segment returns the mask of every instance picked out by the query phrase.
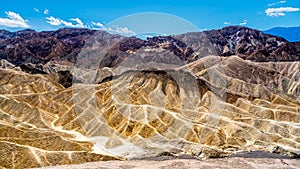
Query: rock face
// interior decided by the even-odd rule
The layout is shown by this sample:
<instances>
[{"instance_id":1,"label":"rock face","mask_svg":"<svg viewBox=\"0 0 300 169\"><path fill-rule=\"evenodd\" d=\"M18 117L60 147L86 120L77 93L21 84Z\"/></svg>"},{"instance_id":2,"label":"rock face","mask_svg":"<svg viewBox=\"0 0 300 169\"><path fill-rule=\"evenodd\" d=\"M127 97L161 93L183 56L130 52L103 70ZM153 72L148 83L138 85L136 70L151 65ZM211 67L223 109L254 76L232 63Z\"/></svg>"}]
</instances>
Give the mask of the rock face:
<instances>
[{"instance_id":1,"label":"rock face","mask_svg":"<svg viewBox=\"0 0 300 169\"><path fill-rule=\"evenodd\" d=\"M29 30L13 33L4 31L0 32L1 52L8 50L6 43L11 42L24 51L32 45L43 46L50 38L63 51L54 54L50 44L49 55L33 52L31 57L25 57L18 47L11 48L16 55L1 54L0 73L0 168L25 168L66 164L82 163L92 161L133 159L157 156L168 154L175 156L186 155L201 158L225 157L240 151L264 151L276 153L291 157L298 158L300 153L300 63L297 59L297 43L289 43L283 39L242 27L229 27L216 31L179 35L171 37L157 37L141 40L133 37L129 38L102 32L88 41L93 31L77 29L64 29L53 32L36 32ZM262 48L266 48L270 57L254 54ZM271 62L271 52L277 60L284 60L290 62ZM287 48L281 48L283 44L295 46L296 51ZM279 49L288 56L274 55ZM284 42L268 46L267 41ZM201 56L212 53L225 56ZM237 52L239 56L226 56ZM80 47L85 41L85 49Z\"/></svg>"}]
</instances>

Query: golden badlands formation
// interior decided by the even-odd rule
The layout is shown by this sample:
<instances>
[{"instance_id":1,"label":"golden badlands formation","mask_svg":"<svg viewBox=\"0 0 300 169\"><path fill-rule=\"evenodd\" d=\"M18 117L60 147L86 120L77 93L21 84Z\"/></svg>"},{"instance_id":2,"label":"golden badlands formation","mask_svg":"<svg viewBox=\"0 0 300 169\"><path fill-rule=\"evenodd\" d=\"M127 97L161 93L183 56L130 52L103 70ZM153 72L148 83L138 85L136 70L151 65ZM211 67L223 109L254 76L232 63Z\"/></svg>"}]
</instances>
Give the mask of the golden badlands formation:
<instances>
[{"instance_id":1,"label":"golden badlands formation","mask_svg":"<svg viewBox=\"0 0 300 169\"><path fill-rule=\"evenodd\" d=\"M293 158L300 158L300 63L297 59L298 43L290 43L281 38L264 35L260 32L244 28L236 28L238 32L234 32L232 26L223 30L207 32L209 39L215 36L239 42L232 44L211 41L210 45L217 48L212 51L196 43L200 39L192 39L191 34L178 36L182 41L177 41L169 37L159 37L143 41L136 38L125 38L126 43L117 43L101 63L98 70L75 70L72 59L82 42L76 38L86 39L91 32L83 30L59 30L55 36L47 38L56 43L58 58L51 58L56 55L45 50L49 47L33 54L29 46L16 45L27 50L15 50L15 55L10 57L11 49L0 47L1 58L0 65L0 168L12 168L16 169L67 164L77 164L95 161L142 159L167 155L172 156L188 156L200 159L227 157L237 152L252 151L264 151L278 154ZM147 62L148 55L162 65L149 69L130 67L129 55L134 58L143 57L144 66L154 67L152 62ZM20 37L0 40L1 43L19 43ZM31 33L24 38L44 37L49 35L45 33ZM25 51L32 54L30 60L26 60L19 51ZM265 51L273 50L269 60L262 62L262 58L267 57ZM105 37L117 39L121 37L104 33ZM169 57L173 57L171 66L167 64ZM197 54L205 52L208 56L203 57ZM64 31L70 31L72 34L63 34ZM208 55L212 53L225 57ZM247 45L248 40L253 43ZM69 59L63 60L65 55ZM193 50L184 44L188 44ZM248 36L249 31L252 36Z\"/></svg>"},{"instance_id":2,"label":"golden badlands formation","mask_svg":"<svg viewBox=\"0 0 300 169\"><path fill-rule=\"evenodd\" d=\"M300 141L300 109L299 62L265 63L256 63L244 60L235 56L224 58L218 63L219 57L209 56L178 69L163 71L158 70L140 71L128 71L110 81L94 85L82 84L75 84L69 88L65 88L56 82L54 77L46 75L33 75L11 69L1 69L0 108L1 117L0 129L0 163L2 168L23 168L106 160L117 160L157 156L167 153L175 155L186 154L200 158L225 157L237 151L260 150L271 151L293 157L299 157Z\"/></svg>"}]
</instances>

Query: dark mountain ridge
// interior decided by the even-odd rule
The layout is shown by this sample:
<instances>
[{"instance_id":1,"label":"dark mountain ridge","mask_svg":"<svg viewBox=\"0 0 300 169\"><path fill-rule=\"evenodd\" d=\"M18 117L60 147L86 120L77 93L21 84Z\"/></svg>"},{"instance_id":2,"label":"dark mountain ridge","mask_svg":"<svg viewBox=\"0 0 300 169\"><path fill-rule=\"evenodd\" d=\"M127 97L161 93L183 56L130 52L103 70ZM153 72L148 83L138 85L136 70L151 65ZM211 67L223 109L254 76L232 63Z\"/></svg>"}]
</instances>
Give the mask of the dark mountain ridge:
<instances>
[{"instance_id":1,"label":"dark mountain ridge","mask_svg":"<svg viewBox=\"0 0 300 169\"><path fill-rule=\"evenodd\" d=\"M289 42L283 38L263 33L263 32L245 27L235 26L231 26L217 30L213 30L201 32L188 33L174 36L161 36L149 38L144 40L134 37L125 37L119 36L119 41L109 50L114 52L114 57L107 53L108 61L102 66L115 66L120 61L125 58L131 53L144 48L161 49L169 51L183 60L191 62L208 55L215 55L227 57L235 54L244 59L258 62L281 61L300 61L300 43L294 42ZM5 59L16 65L27 63L40 64L44 64L50 61L65 62L73 64L76 62L76 57L87 41L98 31L85 29L64 28L56 31L48 31L38 32L28 29L16 32L11 32L4 30L0 30L0 59ZM103 39L109 39L116 36L102 31L102 33L95 36L102 36Z\"/></svg>"}]
</instances>

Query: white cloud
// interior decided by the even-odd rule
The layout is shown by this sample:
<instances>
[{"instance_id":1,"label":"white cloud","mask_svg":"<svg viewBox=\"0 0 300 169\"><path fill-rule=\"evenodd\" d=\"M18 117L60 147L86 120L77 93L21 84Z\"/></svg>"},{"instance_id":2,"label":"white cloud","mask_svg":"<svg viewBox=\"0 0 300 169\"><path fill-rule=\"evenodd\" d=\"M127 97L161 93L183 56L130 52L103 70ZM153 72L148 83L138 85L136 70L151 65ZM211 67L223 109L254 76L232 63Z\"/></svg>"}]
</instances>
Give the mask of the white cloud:
<instances>
[{"instance_id":1,"label":"white cloud","mask_svg":"<svg viewBox=\"0 0 300 169\"><path fill-rule=\"evenodd\" d=\"M274 5L286 3L286 0L280 0L282 1L273 2L275 3L268 4L268 6L274 6Z\"/></svg>"},{"instance_id":2,"label":"white cloud","mask_svg":"<svg viewBox=\"0 0 300 169\"><path fill-rule=\"evenodd\" d=\"M48 23L55 26L58 26L62 24L61 20L57 18L55 18L52 16L46 18Z\"/></svg>"},{"instance_id":3,"label":"white cloud","mask_svg":"<svg viewBox=\"0 0 300 169\"><path fill-rule=\"evenodd\" d=\"M118 34L127 36L131 36L136 34L135 32L131 30L127 27L113 26L109 27L105 27L102 23L98 22L92 22L93 27L89 27L92 29L106 31L113 34Z\"/></svg>"},{"instance_id":4,"label":"white cloud","mask_svg":"<svg viewBox=\"0 0 300 169\"><path fill-rule=\"evenodd\" d=\"M112 26L114 27L112 28L109 27L109 32L114 33L120 34L123 35L134 35L135 33L135 32L131 30L127 27Z\"/></svg>"},{"instance_id":5,"label":"white cloud","mask_svg":"<svg viewBox=\"0 0 300 169\"><path fill-rule=\"evenodd\" d=\"M71 21L67 21L57 18L56 18L52 16L46 18L47 20L46 22L54 26L58 26L63 25L69 27L74 27L83 28L85 27L82 21L78 18L74 18L68 19Z\"/></svg>"},{"instance_id":6,"label":"white cloud","mask_svg":"<svg viewBox=\"0 0 300 169\"><path fill-rule=\"evenodd\" d=\"M61 24L62 24L68 27L74 27L72 22L68 22L63 20L60 20Z\"/></svg>"},{"instance_id":7,"label":"white cloud","mask_svg":"<svg viewBox=\"0 0 300 169\"><path fill-rule=\"evenodd\" d=\"M40 12L39 9L35 8L33 8L34 11L38 13Z\"/></svg>"},{"instance_id":8,"label":"white cloud","mask_svg":"<svg viewBox=\"0 0 300 169\"><path fill-rule=\"evenodd\" d=\"M92 25L99 27L104 27L104 25L102 23L98 22L92 22Z\"/></svg>"},{"instance_id":9,"label":"white cloud","mask_svg":"<svg viewBox=\"0 0 300 169\"><path fill-rule=\"evenodd\" d=\"M11 27L30 28L28 27L30 27L27 23L28 21L23 19L20 15L14 12L8 11L9 12L5 12L7 16L7 18L0 18L0 26Z\"/></svg>"},{"instance_id":10,"label":"white cloud","mask_svg":"<svg viewBox=\"0 0 300 169\"><path fill-rule=\"evenodd\" d=\"M300 10L300 8L286 7L282 7L278 8L269 8L265 10L266 15L268 16L275 17L283 16L287 15L284 13L291 12L296 12Z\"/></svg>"},{"instance_id":11,"label":"white cloud","mask_svg":"<svg viewBox=\"0 0 300 169\"><path fill-rule=\"evenodd\" d=\"M228 22L224 22L225 25L230 25L232 23Z\"/></svg>"},{"instance_id":12,"label":"white cloud","mask_svg":"<svg viewBox=\"0 0 300 169\"><path fill-rule=\"evenodd\" d=\"M85 27L82 21L78 18L72 18L68 20L72 21L74 22L69 22L62 20L61 21L62 24L69 27L81 27L81 28Z\"/></svg>"},{"instance_id":13,"label":"white cloud","mask_svg":"<svg viewBox=\"0 0 300 169\"><path fill-rule=\"evenodd\" d=\"M131 30L127 27L113 26L107 27L103 24L99 22L92 22L91 25L86 25L78 18L72 18L67 21L59 18L56 18L52 16L46 18L47 20L46 22L54 26L65 26L70 27L87 28L97 30L107 31L107 32L115 34L119 34L127 36L130 36L135 35L135 32Z\"/></svg>"},{"instance_id":14,"label":"white cloud","mask_svg":"<svg viewBox=\"0 0 300 169\"><path fill-rule=\"evenodd\" d=\"M82 21L78 18L73 18L69 20L76 22L75 23L77 24L72 26L74 27L85 27Z\"/></svg>"},{"instance_id":15,"label":"white cloud","mask_svg":"<svg viewBox=\"0 0 300 169\"><path fill-rule=\"evenodd\" d=\"M245 25L249 23L247 22L249 21L245 20L244 21L239 24L241 25Z\"/></svg>"},{"instance_id":16,"label":"white cloud","mask_svg":"<svg viewBox=\"0 0 300 169\"><path fill-rule=\"evenodd\" d=\"M47 9L45 9L43 13L47 15L48 13L49 15L49 10Z\"/></svg>"}]
</instances>

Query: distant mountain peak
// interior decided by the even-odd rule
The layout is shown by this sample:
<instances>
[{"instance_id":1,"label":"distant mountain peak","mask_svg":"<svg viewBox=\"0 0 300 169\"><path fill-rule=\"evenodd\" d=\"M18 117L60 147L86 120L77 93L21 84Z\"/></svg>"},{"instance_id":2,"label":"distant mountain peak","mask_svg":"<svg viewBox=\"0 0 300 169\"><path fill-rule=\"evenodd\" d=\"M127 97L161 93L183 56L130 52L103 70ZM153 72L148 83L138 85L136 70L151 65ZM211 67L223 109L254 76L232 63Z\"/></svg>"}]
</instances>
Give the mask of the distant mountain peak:
<instances>
[{"instance_id":1,"label":"distant mountain peak","mask_svg":"<svg viewBox=\"0 0 300 169\"><path fill-rule=\"evenodd\" d=\"M268 30L264 31L264 33L271 34L276 36L280 36L284 38L290 42L300 42L300 26L298 27L278 27L272 28Z\"/></svg>"}]
</instances>

